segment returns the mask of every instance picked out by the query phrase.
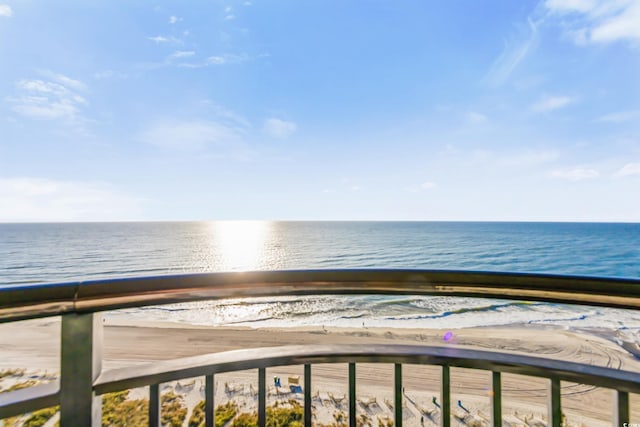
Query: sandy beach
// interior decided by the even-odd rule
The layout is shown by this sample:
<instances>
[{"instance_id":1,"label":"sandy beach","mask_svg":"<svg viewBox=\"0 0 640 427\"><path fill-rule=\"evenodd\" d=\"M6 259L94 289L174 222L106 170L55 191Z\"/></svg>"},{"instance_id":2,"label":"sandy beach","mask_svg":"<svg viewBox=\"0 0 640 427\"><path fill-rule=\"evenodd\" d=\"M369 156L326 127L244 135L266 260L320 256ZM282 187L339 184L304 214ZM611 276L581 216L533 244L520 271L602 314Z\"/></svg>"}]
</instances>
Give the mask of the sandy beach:
<instances>
[{"instance_id":1,"label":"sandy beach","mask_svg":"<svg viewBox=\"0 0 640 427\"><path fill-rule=\"evenodd\" d=\"M558 328L475 328L452 330L454 339L444 342L443 335L449 331L420 329L326 328L322 327L261 329L220 327L215 328L163 323L131 324L106 317L104 325L104 368L108 369L239 348L311 343L396 343L452 346L517 353L638 371L640 364L636 358L611 340L601 336ZM25 368L40 375L56 373L59 367L59 319L41 319L0 326L0 369ZM545 420L548 382L543 379L513 375L503 375L503 414L508 425L525 425L525 417L530 426ZM357 368L357 411L374 425L393 416L393 367L389 364L359 364ZM426 426L438 421L439 414L432 400L440 394L440 367L409 365L403 371L405 425L421 425L421 417ZM468 425L486 425L490 411L489 372L464 369L452 369L452 412ZM347 413L347 364L313 366L312 390L315 423L332 424L340 413ZM612 391L583 385L562 383L563 409L571 426L609 426L612 412ZM250 411L256 409L257 370L216 375L216 406L230 399L237 402L243 410ZM294 399L302 403L302 393L290 393L287 387L289 377L302 376L302 366L268 368L269 403ZM203 377L164 385L163 390L171 389L185 397L189 412L204 395ZM282 379L282 388L276 388L271 380L275 375ZM145 397L146 389L132 391L132 396ZM633 411L632 421L640 418L640 412ZM5 388L9 383L0 383Z\"/></svg>"}]
</instances>

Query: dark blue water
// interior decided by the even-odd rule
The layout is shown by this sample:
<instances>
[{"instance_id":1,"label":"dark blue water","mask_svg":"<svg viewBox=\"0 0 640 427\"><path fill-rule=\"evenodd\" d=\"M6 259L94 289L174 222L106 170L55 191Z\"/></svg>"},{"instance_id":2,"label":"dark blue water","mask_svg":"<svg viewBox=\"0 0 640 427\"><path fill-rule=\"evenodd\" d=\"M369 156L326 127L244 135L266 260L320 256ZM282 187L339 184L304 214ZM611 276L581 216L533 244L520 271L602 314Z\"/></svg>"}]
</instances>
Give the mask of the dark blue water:
<instances>
[{"instance_id":1,"label":"dark blue water","mask_svg":"<svg viewBox=\"0 0 640 427\"><path fill-rule=\"evenodd\" d=\"M640 278L640 224L570 223L368 222L188 222L184 223L76 223L54 224L0 224L0 284L71 281L79 279L212 271L316 268L420 268L534 272Z\"/></svg>"}]
</instances>

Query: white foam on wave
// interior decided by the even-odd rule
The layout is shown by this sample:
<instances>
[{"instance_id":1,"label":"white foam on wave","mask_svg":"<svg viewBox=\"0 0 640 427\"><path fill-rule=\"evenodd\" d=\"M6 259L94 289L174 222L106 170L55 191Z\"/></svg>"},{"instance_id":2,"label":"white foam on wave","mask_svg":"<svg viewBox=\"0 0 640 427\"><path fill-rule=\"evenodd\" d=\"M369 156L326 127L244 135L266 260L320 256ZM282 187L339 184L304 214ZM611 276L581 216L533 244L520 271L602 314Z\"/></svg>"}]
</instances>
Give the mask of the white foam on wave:
<instances>
[{"instance_id":1,"label":"white foam on wave","mask_svg":"<svg viewBox=\"0 0 640 427\"><path fill-rule=\"evenodd\" d=\"M628 310L540 303L530 303L472 298L427 297L336 296L290 297L274 299L258 298L226 300L122 310L110 313L111 316L125 317L132 320L171 322L211 326L288 327L307 326L359 327L456 329L460 328L522 324L539 325L553 325L574 328L603 328L617 330L634 330L640 328L640 313Z\"/></svg>"}]
</instances>

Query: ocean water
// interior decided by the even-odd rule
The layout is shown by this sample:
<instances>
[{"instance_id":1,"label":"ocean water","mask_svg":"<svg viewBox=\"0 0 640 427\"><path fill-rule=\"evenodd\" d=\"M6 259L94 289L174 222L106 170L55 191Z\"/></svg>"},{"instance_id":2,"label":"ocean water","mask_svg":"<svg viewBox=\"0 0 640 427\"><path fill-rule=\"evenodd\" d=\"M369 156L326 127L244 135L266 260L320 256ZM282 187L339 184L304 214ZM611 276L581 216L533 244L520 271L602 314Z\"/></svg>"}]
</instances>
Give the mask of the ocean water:
<instances>
[{"instance_id":1,"label":"ocean water","mask_svg":"<svg viewBox=\"0 0 640 427\"><path fill-rule=\"evenodd\" d=\"M245 222L0 224L0 286L19 284L63 282L90 279L202 272L297 269L382 268L449 269L547 273L640 278L640 224L568 223L388 222L258 222ZM211 325L286 326L316 325L451 328L491 325L531 324L550 324L582 328L608 328L637 331L640 327L640 314L634 311L471 298L389 296L307 297L239 299L123 310L108 314L136 320L159 320Z\"/></svg>"}]
</instances>

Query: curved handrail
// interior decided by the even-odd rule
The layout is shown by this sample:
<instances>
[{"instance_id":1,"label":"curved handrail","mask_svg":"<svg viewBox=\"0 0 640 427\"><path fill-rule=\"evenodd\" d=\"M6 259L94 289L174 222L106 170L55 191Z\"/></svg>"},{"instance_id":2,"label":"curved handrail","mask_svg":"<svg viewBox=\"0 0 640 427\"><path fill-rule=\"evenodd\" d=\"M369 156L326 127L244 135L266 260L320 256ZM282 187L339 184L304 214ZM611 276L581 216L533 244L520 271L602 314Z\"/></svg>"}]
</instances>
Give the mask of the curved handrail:
<instances>
[{"instance_id":1,"label":"curved handrail","mask_svg":"<svg viewBox=\"0 0 640 427\"><path fill-rule=\"evenodd\" d=\"M548 378L552 378L635 393L640 392L640 373L605 367L539 357L491 351L438 346L382 344L358 345L294 345L234 350L163 361L103 372L94 384L94 391L99 394L207 375L261 368L294 365L336 363L388 363L438 365L476 369Z\"/></svg>"},{"instance_id":2,"label":"curved handrail","mask_svg":"<svg viewBox=\"0 0 640 427\"><path fill-rule=\"evenodd\" d=\"M240 297L340 294L398 294L482 297L578 304L640 310L640 279L603 278L541 274L478 272L438 270L400 270L364 269L360 270L306 270L192 274L101 280L68 283L10 286L0 288L0 323L33 318L73 313L86 313L133 307Z\"/></svg>"}]
</instances>

